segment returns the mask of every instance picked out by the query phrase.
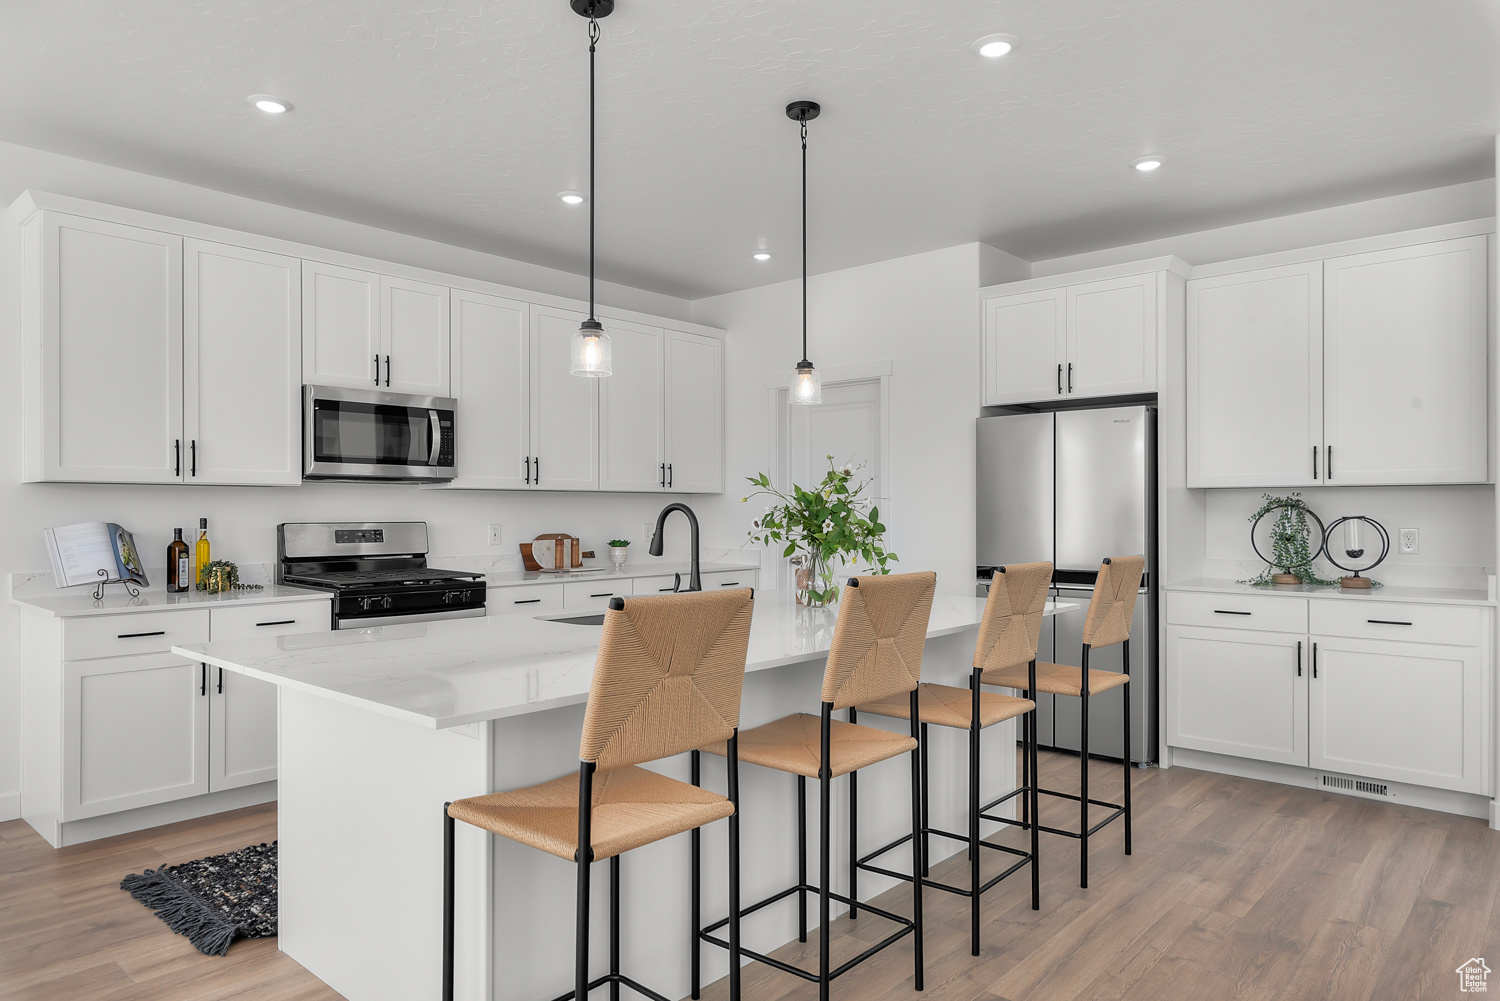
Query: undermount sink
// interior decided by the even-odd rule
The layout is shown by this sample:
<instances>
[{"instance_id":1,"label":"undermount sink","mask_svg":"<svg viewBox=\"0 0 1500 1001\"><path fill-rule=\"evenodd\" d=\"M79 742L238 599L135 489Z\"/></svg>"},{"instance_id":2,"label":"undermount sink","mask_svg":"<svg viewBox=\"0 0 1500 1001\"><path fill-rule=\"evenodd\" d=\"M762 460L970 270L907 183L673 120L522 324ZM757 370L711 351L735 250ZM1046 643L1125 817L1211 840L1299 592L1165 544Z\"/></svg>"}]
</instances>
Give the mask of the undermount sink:
<instances>
[{"instance_id":1,"label":"undermount sink","mask_svg":"<svg viewBox=\"0 0 1500 1001\"><path fill-rule=\"evenodd\" d=\"M604 612L598 612L578 615L557 617L539 617L546 621L569 624L600 626L604 623L605 617Z\"/></svg>"}]
</instances>

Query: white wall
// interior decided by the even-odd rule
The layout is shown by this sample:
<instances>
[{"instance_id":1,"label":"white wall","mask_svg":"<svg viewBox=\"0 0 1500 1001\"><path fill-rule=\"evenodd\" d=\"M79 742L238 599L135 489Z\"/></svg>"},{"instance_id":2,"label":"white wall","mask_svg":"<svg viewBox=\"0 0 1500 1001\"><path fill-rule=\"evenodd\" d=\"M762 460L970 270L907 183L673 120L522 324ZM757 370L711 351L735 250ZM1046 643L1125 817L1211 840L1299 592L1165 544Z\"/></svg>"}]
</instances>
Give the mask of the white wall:
<instances>
[{"instance_id":1,"label":"white wall","mask_svg":"<svg viewBox=\"0 0 1500 1001\"><path fill-rule=\"evenodd\" d=\"M16 293L18 242L15 226L6 215L0 222L0 411L14 431L0 439L0 593L8 586L8 574L45 569L49 564L40 538L43 527L98 520L120 522L133 532L149 567L163 566L173 527L195 529L198 517L208 517L215 556L243 563L269 563L275 559L275 524L295 520L427 520L431 526L433 552L439 554L516 554L518 543L548 531L582 536L586 547L600 547L613 536L641 541L642 523L653 519L665 501L659 496L437 492L409 485L317 484L283 488L225 488L182 486L111 486L20 483L18 301ZM0 207L30 187L508 284L551 294L577 296L586 290L582 277L92 163L0 143ZM19 665L16 609L7 603L0 606L0 821L15 816L19 776ZM686 301L644 291L600 284L599 299L603 303L686 320L692 310ZM504 544L495 550L487 547L487 524L503 525ZM685 530L673 525L669 546L675 550L685 542Z\"/></svg>"},{"instance_id":2,"label":"white wall","mask_svg":"<svg viewBox=\"0 0 1500 1001\"><path fill-rule=\"evenodd\" d=\"M1005 263L975 243L812 277L809 284L809 355L821 370L867 362L892 362L888 483L891 500L882 520L889 526L889 545L901 557L895 571L936 570L941 592L972 594L975 538L974 435L979 399L980 318L977 298L983 256L993 268ZM738 546L760 507L740 505L745 477L770 468L770 388L785 385L801 352L801 285L793 281L696 301L693 320L732 330L728 345L728 495L702 499L706 533L713 545ZM763 587L775 576L767 572Z\"/></svg>"}]
</instances>

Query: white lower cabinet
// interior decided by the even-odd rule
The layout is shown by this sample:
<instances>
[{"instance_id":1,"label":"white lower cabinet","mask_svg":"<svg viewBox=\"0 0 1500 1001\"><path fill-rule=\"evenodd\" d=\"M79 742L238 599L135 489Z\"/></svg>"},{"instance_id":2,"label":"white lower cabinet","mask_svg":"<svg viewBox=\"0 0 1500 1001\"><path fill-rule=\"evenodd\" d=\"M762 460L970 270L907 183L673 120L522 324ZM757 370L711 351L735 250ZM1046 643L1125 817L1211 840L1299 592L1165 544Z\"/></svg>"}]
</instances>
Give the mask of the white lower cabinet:
<instances>
[{"instance_id":1,"label":"white lower cabinet","mask_svg":"<svg viewBox=\"0 0 1500 1001\"><path fill-rule=\"evenodd\" d=\"M1171 746L1313 768L1347 775L1482 795L1488 795L1489 612L1484 607L1272 596L1183 592L1169 594L1165 654L1167 744ZM1253 620L1261 630L1232 627Z\"/></svg>"}]
</instances>

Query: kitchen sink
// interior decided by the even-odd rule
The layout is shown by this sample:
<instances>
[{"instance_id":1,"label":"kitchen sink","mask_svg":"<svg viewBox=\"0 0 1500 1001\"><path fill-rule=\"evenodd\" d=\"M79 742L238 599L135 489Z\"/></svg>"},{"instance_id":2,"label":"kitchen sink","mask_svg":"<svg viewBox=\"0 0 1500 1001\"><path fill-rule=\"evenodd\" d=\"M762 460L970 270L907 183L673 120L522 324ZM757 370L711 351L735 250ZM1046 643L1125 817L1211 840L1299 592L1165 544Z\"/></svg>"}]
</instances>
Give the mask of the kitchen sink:
<instances>
[{"instance_id":1,"label":"kitchen sink","mask_svg":"<svg viewBox=\"0 0 1500 1001\"><path fill-rule=\"evenodd\" d=\"M604 622L606 615L602 612L556 617L539 617L546 621L570 624L601 626Z\"/></svg>"}]
</instances>

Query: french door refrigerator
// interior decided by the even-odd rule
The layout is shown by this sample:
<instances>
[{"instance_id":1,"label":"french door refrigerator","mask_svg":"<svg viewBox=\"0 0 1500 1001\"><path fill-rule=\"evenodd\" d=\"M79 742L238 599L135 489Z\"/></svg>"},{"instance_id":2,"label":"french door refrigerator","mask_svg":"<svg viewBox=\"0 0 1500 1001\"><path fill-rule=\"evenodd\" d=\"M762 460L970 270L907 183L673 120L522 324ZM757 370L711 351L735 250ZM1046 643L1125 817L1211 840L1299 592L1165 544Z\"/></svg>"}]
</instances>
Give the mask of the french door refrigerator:
<instances>
[{"instance_id":1,"label":"french door refrigerator","mask_svg":"<svg viewBox=\"0 0 1500 1001\"><path fill-rule=\"evenodd\" d=\"M1131 761L1154 762L1157 744L1156 529L1156 413L1154 407L1136 406L1017 414L978 419L977 485L978 489L977 564L982 595L994 566L1050 559L1055 564L1054 599L1087 607L1103 557L1145 554L1147 563L1131 629L1130 662ZM1039 745L1077 751L1081 741L1078 699L1044 695L1038 701ZM1093 697L1090 706L1090 753L1115 758L1123 757L1122 688ZM1085 610L1044 619L1038 659L1079 666ZM1118 645L1091 653L1091 670L1121 671L1123 649Z\"/></svg>"}]
</instances>

